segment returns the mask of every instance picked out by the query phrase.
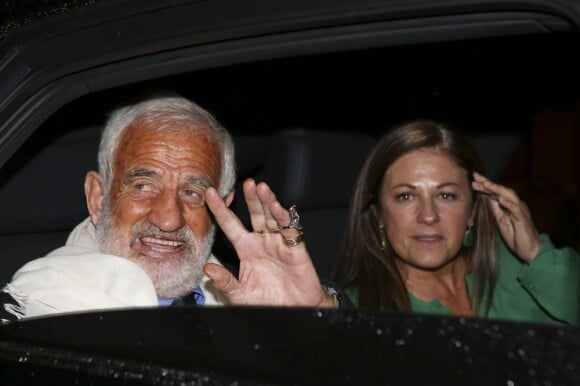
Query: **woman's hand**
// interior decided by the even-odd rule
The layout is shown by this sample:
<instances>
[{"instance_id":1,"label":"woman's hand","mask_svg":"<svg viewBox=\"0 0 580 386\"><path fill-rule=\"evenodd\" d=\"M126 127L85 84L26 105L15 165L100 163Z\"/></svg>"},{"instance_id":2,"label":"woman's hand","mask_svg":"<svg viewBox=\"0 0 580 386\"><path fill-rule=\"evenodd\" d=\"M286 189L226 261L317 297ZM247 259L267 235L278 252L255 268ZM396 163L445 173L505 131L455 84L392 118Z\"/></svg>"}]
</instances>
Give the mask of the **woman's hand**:
<instances>
[{"instance_id":1,"label":"woman's hand","mask_svg":"<svg viewBox=\"0 0 580 386\"><path fill-rule=\"evenodd\" d=\"M292 226L287 227L291 222L291 213L282 207L267 184L263 183L256 184L253 180L249 179L244 182L243 189L251 220L253 231L246 230L241 222L233 212L229 210L215 188L209 188L206 192L206 201L218 224L233 245L240 260L239 279L235 278L227 269L215 264L207 264L204 268L206 275L212 279L214 286L225 294L231 304L327 307L333 307L333 298L322 289L320 281L302 238L302 231Z\"/></svg>"},{"instance_id":2,"label":"woman's hand","mask_svg":"<svg viewBox=\"0 0 580 386\"><path fill-rule=\"evenodd\" d=\"M488 195L490 206L497 222L501 235L509 248L518 256L527 262L531 262L538 252L542 243L539 234L534 225L528 208L526 204L518 198L517 194L512 190L501 185L493 183L485 177L477 173L473 174L474 180L471 185L474 190Z\"/></svg>"}]
</instances>

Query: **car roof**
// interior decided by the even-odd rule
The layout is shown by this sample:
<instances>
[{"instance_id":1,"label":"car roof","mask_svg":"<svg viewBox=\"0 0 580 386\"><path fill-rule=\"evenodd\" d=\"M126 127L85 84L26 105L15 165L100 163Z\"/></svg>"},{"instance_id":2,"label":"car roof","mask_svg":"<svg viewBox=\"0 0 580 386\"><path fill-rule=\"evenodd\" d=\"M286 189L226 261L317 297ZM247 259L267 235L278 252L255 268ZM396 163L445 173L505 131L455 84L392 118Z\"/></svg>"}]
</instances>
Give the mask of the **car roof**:
<instances>
[{"instance_id":1,"label":"car roof","mask_svg":"<svg viewBox=\"0 0 580 386\"><path fill-rule=\"evenodd\" d=\"M4 22L5 35L0 42L0 166L5 162L44 120L67 103L84 95L111 88L168 75L237 63L325 52L339 52L345 50L484 37L555 33L577 30L580 23L580 11L577 3L571 0L499 1L396 1L362 0L354 3L346 0L272 1L253 1L250 7L245 2L223 0L203 1L132 1L73 2L70 8L47 3L47 9L37 11L35 19L13 10L14 23Z\"/></svg>"}]
</instances>

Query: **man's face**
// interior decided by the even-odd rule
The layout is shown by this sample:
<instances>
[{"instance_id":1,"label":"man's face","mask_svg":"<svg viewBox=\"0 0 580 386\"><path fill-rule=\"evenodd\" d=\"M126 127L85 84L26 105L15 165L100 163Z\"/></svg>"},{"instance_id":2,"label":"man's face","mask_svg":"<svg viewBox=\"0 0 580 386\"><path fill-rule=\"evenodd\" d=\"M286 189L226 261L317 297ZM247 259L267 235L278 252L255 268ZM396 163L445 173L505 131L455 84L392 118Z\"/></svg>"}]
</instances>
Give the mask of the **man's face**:
<instances>
[{"instance_id":1,"label":"man's face","mask_svg":"<svg viewBox=\"0 0 580 386\"><path fill-rule=\"evenodd\" d=\"M203 275L203 266L208 260L213 240L214 227L205 205L204 194L206 187L219 185L220 163L218 148L204 131L193 133L183 130L159 132L137 124L126 130L119 142L113 168L113 178L109 194L104 196L101 210L96 224L99 247L103 252L127 258L142 267L151 278L160 297L178 297L190 292L199 282Z\"/></svg>"}]
</instances>

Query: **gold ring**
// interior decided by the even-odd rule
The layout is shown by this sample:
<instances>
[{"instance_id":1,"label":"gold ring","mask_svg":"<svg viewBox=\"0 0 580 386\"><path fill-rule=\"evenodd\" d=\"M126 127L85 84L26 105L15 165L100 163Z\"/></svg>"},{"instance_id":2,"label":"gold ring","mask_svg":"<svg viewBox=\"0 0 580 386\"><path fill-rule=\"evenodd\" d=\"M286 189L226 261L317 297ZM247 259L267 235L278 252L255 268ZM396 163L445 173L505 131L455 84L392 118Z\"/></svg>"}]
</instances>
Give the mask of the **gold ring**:
<instances>
[{"instance_id":1,"label":"gold ring","mask_svg":"<svg viewBox=\"0 0 580 386\"><path fill-rule=\"evenodd\" d=\"M284 239L284 243L288 246L295 246L303 242L303 234L299 234L298 236L293 239Z\"/></svg>"}]
</instances>

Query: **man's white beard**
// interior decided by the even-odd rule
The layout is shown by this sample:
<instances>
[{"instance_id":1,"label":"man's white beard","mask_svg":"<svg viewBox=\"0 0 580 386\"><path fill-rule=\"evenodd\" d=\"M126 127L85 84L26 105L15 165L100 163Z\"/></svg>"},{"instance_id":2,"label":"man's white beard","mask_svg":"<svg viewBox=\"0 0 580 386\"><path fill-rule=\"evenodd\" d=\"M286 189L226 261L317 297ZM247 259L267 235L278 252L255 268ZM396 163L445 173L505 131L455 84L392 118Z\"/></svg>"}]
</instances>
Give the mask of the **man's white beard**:
<instances>
[{"instance_id":1,"label":"man's white beard","mask_svg":"<svg viewBox=\"0 0 580 386\"><path fill-rule=\"evenodd\" d=\"M109 202L105 199L103 203L102 211L96 231L97 243L100 252L126 258L140 266L148 275L154 284L158 297L169 298L176 298L186 295L199 285L204 275L203 267L209 259L215 235L215 225L211 224L210 228L202 240L198 240L189 227L185 226L176 231L171 233L186 241L189 247L180 257L167 260L153 260L135 255L127 256L121 256L117 227L114 220ZM147 234L152 236L162 234L168 235L168 233L160 231L154 224L135 224L130 231L130 243L136 238ZM130 250L130 245L126 246Z\"/></svg>"}]
</instances>

